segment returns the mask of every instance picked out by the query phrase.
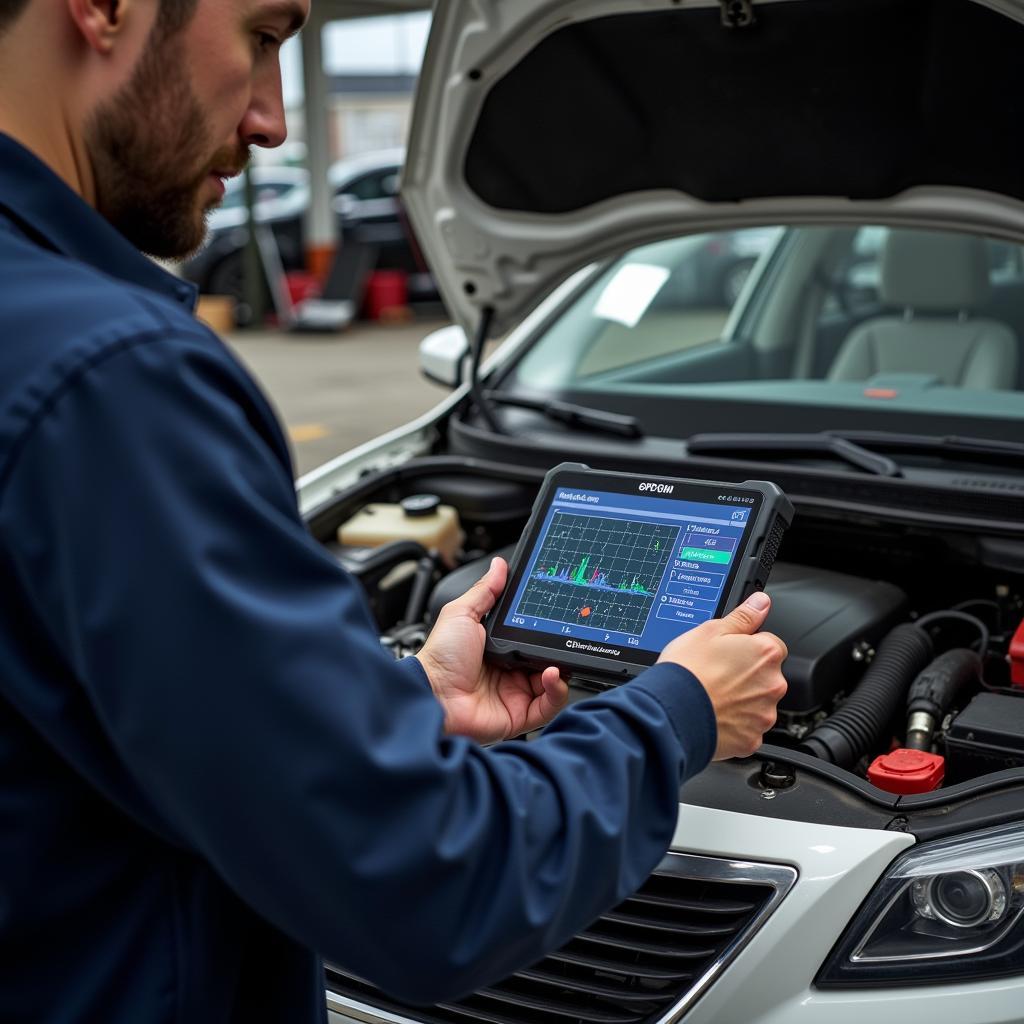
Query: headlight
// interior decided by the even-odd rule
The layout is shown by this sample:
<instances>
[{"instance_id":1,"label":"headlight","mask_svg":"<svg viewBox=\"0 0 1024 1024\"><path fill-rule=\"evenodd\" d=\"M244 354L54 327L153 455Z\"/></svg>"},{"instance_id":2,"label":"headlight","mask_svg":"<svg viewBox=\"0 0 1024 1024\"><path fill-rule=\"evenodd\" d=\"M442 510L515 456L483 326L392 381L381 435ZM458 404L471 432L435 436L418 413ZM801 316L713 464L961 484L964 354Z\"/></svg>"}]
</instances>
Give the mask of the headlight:
<instances>
[{"instance_id":1,"label":"headlight","mask_svg":"<svg viewBox=\"0 0 1024 1024\"><path fill-rule=\"evenodd\" d=\"M914 849L895 861L833 950L815 981L819 987L847 987L877 984L910 985L947 980L966 981L1024 972L1024 829L1015 825L978 832Z\"/></svg>"}]
</instances>

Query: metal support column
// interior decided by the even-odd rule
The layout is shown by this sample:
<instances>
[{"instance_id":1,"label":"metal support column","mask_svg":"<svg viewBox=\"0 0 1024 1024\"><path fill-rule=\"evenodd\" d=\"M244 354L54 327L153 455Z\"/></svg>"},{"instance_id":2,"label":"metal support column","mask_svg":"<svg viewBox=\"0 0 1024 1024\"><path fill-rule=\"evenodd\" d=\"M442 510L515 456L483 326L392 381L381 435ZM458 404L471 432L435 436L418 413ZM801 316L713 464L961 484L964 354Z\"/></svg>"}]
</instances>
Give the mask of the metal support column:
<instances>
[{"instance_id":1,"label":"metal support column","mask_svg":"<svg viewBox=\"0 0 1024 1024\"><path fill-rule=\"evenodd\" d=\"M336 215L332 207L332 197L327 176L330 161L328 127L329 116L327 78L323 68L322 35L325 19L314 6L310 18L301 35L305 107L305 125L307 152L307 164L310 174L310 203L305 215L304 230L307 270L325 278L332 261L337 242Z\"/></svg>"}]
</instances>

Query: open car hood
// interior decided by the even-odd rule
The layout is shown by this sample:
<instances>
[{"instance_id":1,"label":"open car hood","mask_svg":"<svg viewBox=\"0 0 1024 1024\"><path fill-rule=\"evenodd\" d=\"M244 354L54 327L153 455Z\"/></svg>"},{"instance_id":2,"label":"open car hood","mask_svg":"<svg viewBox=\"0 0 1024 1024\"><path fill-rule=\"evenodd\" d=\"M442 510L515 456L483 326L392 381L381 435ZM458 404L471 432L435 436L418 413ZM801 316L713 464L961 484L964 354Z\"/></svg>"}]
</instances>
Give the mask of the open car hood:
<instances>
[{"instance_id":1,"label":"open car hood","mask_svg":"<svg viewBox=\"0 0 1024 1024\"><path fill-rule=\"evenodd\" d=\"M750 225L856 221L975 231L1024 241L1024 0L627 0L438 0L416 103L402 187L408 211L449 310L469 333L475 330L485 306L494 309L493 333L507 330L571 272L600 257L669 235Z\"/></svg>"}]
</instances>

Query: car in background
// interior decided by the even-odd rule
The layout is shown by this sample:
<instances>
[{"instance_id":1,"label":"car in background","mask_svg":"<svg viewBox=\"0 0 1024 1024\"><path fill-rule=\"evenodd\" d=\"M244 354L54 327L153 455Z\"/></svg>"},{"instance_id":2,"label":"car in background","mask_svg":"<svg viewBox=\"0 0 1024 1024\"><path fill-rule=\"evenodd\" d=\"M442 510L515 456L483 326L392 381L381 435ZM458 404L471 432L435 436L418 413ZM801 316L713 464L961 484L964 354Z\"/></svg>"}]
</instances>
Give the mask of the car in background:
<instances>
[{"instance_id":1,"label":"car in background","mask_svg":"<svg viewBox=\"0 0 1024 1024\"><path fill-rule=\"evenodd\" d=\"M377 269L401 269L407 275L409 301L437 301L436 286L422 259L397 195L405 150L393 149L359 155L333 164L328 173L341 244L347 239L373 244L377 251ZM240 324L247 322L244 275L245 251L249 235L244 178L231 179L222 204L210 214L207 237L201 251L180 266L182 276L198 285L200 292L234 297ZM256 221L272 231L284 272L305 269L305 237L304 218L310 202L309 173L303 168L259 165L253 168Z\"/></svg>"},{"instance_id":2,"label":"car in background","mask_svg":"<svg viewBox=\"0 0 1024 1024\"><path fill-rule=\"evenodd\" d=\"M306 168L258 164L251 167L250 171L254 192L254 204L257 223L264 223L300 214L309 204L309 176ZM249 217L246 201L245 177L241 175L225 181L225 193L221 203L208 215L208 241L223 231L247 224Z\"/></svg>"}]
</instances>

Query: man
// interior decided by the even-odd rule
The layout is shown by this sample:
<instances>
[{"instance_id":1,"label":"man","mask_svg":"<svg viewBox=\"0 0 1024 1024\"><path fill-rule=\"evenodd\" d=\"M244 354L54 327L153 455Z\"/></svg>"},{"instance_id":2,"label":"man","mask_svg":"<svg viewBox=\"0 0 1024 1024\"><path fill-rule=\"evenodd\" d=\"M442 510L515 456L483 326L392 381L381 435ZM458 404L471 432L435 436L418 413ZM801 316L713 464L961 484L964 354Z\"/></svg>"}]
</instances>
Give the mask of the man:
<instances>
[{"instance_id":1,"label":"man","mask_svg":"<svg viewBox=\"0 0 1024 1024\"><path fill-rule=\"evenodd\" d=\"M308 0L0 0L0 550L5 580L0 602L0 1020L133 1022L323 1021L321 955L405 998L427 1002L460 994L540 957L639 885L665 852L675 827L678 785L712 757L750 753L774 720L784 645L757 630L768 608L765 597L672 643L657 666L616 691L561 713L536 743L478 746L550 722L567 696L555 668L529 679L483 666L481 620L506 582L500 560L466 596L446 608L421 655L396 664L382 652L358 587L307 534L297 513L286 444L266 400L221 343L191 317L193 293L138 253L180 256L201 242L204 216L255 145L277 146L284 137L277 50L306 17Z\"/></svg>"}]
</instances>

